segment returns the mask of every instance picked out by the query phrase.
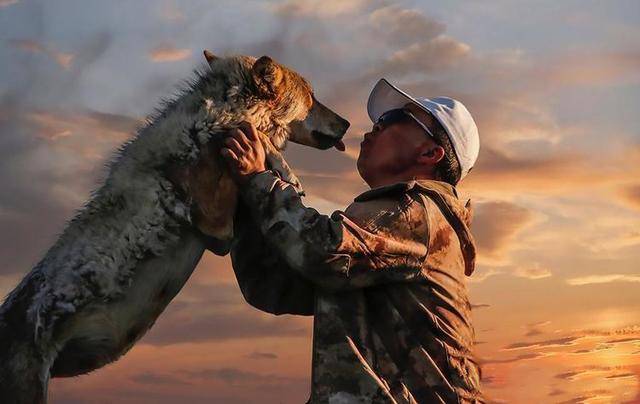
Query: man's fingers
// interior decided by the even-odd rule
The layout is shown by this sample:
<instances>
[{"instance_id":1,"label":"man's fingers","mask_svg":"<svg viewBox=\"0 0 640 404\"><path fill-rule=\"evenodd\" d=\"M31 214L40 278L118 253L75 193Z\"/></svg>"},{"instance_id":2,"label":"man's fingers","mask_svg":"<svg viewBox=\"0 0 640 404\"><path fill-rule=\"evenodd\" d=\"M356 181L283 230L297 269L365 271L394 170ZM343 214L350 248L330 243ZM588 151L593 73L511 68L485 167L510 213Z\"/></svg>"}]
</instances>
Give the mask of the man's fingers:
<instances>
[{"instance_id":1,"label":"man's fingers","mask_svg":"<svg viewBox=\"0 0 640 404\"><path fill-rule=\"evenodd\" d=\"M237 155L230 149L226 147L222 147L220 151L220 153L223 157L227 159L235 162L239 162L239 159Z\"/></svg>"},{"instance_id":2,"label":"man's fingers","mask_svg":"<svg viewBox=\"0 0 640 404\"><path fill-rule=\"evenodd\" d=\"M248 121L242 121L239 125L239 127L242 131L247 137L249 139L253 141L255 141L259 139L258 137L257 130L254 125L250 122Z\"/></svg>"},{"instance_id":3,"label":"man's fingers","mask_svg":"<svg viewBox=\"0 0 640 404\"><path fill-rule=\"evenodd\" d=\"M236 156L240 156L247 152L247 148L243 146L237 141L235 137L229 137L225 139L225 146L232 151L233 151Z\"/></svg>"},{"instance_id":4,"label":"man's fingers","mask_svg":"<svg viewBox=\"0 0 640 404\"><path fill-rule=\"evenodd\" d=\"M235 139L241 147L243 150L248 151L252 149L252 145L249 143L251 143L247 137L241 129L237 129L231 132L231 134L233 139Z\"/></svg>"},{"instance_id":5,"label":"man's fingers","mask_svg":"<svg viewBox=\"0 0 640 404\"><path fill-rule=\"evenodd\" d=\"M230 130L227 137L225 141L229 139L235 139L242 149L246 150L250 150L250 145L249 145L246 137L240 128L236 128L231 130Z\"/></svg>"}]
</instances>

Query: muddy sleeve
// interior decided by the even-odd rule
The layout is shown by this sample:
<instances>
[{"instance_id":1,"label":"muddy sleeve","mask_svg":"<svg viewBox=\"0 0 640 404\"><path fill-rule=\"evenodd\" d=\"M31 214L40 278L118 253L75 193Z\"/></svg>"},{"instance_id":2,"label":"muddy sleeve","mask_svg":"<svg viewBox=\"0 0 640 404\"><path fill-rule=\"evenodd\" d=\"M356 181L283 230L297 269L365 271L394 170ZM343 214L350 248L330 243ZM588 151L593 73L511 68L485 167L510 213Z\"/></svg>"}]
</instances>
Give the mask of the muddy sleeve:
<instances>
[{"instance_id":1,"label":"muddy sleeve","mask_svg":"<svg viewBox=\"0 0 640 404\"><path fill-rule=\"evenodd\" d=\"M268 170L254 176L241 190L242 199L251 209L253 218L263 237L290 268L319 287L332 290L341 290L367 287L382 283L419 280L422 273L422 266L427 254L427 243L423 234L419 237L413 237L405 230L407 219L406 214L399 214L391 219L381 211L380 220L372 220L365 226L360 226L356 218L350 218L341 211L336 211L330 216L321 214L312 208L305 207L300 197L292 187ZM412 217L411 221L426 221L426 217ZM401 213L409 211L406 205Z\"/></svg>"}]
</instances>

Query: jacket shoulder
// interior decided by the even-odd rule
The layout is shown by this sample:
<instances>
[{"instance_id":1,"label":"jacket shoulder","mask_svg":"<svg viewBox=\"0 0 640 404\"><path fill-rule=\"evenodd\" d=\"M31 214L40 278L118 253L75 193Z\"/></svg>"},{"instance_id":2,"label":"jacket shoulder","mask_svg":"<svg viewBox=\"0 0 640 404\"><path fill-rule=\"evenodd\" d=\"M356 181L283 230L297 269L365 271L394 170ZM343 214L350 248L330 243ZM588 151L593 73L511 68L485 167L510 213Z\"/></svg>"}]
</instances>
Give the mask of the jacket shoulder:
<instances>
[{"instance_id":1,"label":"jacket shoulder","mask_svg":"<svg viewBox=\"0 0 640 404\"><path fill-rule=\"evenodd\" d=\"M344 215L359 226L371 232L384 233L395 238L402 237L422 241L428 233L428 218L423 203L418 196L398 186L391 189L376 193L375 197L361 198L356 198L353 203L345 209Z\"/></svg>"}]
</instances>

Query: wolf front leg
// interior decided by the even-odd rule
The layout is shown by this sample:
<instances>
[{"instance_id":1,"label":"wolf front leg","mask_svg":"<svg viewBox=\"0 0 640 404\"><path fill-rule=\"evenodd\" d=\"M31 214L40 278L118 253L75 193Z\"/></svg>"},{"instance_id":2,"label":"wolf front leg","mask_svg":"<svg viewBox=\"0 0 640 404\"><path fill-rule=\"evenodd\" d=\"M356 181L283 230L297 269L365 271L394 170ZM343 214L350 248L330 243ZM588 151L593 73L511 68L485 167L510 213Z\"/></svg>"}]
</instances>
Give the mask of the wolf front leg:
<instances>
[{"instance_id":1,"label":"wolf front leg","mask_svg":"<svg viewBox=\"0 0 640 404\"><path fill-rule=\"evenodd\" d=\"M266 158L266 163L270 169L278 173L283 180L291 184L295 188L299 195L303 196L305 194L300 181L294 173L280 152L268 140L264 140L263 143L265 148Z\"/></svg>"},{"instance_id":2,"label":"wolf front leg","mask_svg":"<svg viewBox=\"0 0 640 404\"><path fill-rule=\"evenodd\" d=\"M47 396L48 384L50 376L48 366L34 354L36 352L25 344L18 344L14 343L9 350L3 351L0 366L0 402L8 404L45 404L47 401Z\"/></svg>"},{"instance_id":3,"label":"wolf front leg","mask_svg":"<svg viewBox=\"0 0 640 404\"><path fill-rule=\"evenodd\" d=\"M34 331L36 327L27 315L28 310L32 305L37 290L42 279L38 274L30 274L10 293L0 308L0 402L10 404L41 404L47 402L47 388L50 377L50 365L51 361L44 357L42 351L36 344Z\"/></svg>"}]
</instances>

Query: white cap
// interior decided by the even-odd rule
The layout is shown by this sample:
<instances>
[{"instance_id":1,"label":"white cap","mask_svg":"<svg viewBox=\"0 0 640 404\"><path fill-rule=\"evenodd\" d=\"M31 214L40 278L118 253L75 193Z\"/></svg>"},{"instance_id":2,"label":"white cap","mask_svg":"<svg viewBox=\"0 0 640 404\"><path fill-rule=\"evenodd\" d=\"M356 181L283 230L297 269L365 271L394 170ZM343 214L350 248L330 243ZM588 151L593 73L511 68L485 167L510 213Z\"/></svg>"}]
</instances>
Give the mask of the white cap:
<instances>
[{"instance_id":1,"label":"white cap","mask_svg":"<svg viewBox=\"0 0 640 404\"><path fill-rule=\"evenodd\" d=\"M478 157L480 145L478 129L470 113L462 103L454 99L447 97L418 98L413 97L391 84L384 78L378 81L370 93L367 105L367 109L370 119L375 123L382 114L390 110L404 107L408 103L412 103L428 112L438 120L448 135L461 168L461 179L465 177L474 165Z\"/></svg>"}]
</instances>

